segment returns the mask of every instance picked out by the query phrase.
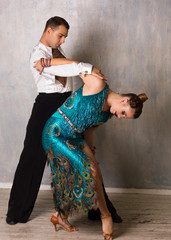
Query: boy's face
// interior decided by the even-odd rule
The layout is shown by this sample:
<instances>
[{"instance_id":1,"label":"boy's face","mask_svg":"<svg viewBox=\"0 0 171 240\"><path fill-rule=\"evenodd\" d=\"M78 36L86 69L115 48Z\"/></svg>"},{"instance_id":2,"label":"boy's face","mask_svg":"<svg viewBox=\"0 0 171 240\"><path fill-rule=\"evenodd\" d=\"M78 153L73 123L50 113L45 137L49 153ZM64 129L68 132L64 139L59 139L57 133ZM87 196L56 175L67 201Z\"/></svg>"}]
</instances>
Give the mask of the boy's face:
<instances>
[{"instance_id":1,"label":"boy's face","mask_svg":"<svg viewBox=\"0 0 171 240\"><path fill-rule=\"evenodd\" d=\"M50 28L48 29L49 39L49 46L53 48L57 48L62 44L65 42L65 38L66 38L68 34L68 30L65 26L61 25L60 26L54 29Z\"/></svg>"}]
</instances>

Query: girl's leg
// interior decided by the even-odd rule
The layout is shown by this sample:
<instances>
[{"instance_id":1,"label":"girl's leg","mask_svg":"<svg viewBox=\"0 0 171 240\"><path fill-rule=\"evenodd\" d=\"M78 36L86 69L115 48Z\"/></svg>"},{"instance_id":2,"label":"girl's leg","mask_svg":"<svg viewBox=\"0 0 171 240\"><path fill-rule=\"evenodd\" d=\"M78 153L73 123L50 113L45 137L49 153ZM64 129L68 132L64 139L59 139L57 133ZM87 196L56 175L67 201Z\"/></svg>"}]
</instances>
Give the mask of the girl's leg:
<instances>
[{"instance_id":1,"label":"girl's leg","mask_svg":"<svg viewBox=\"0 0 171 240\"><path fill-rule=\"evenodd\" d=\"M92 169L92 172L96 182L97 193L98 197L99 207L101 213L102 219L101 217L103 226L102 228L104 233L109 235L107 239L112 239L113 227L112 218L110 213L108 210L105 199L104 194L104 192L102 186L103 179L102 176L100 169L94 155L93 154L91 150L91 149L87 146L83 148L84 153L92 160L96 168Z\"/></svg>"}]
</instances>

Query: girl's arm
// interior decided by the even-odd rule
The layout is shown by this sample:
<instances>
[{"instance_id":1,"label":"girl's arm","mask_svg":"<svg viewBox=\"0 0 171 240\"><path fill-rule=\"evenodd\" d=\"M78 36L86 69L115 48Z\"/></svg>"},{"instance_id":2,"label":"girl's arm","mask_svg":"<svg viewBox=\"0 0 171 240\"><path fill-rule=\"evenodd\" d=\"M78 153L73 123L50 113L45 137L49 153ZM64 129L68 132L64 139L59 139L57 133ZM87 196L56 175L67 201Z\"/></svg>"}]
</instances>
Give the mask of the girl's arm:
<instances>
[{"instance_id":1,"label":"girl's arm","mask_svg":"<svg viewBox=\"0 0 171 240\"><path fill-rule=\"evenodd\" d=\"M103 78L101 78L91 75L88 74L84 76L80 76L84 83L82 95L83 93L83 96L92 95L92 94L96 94L103 90L106 84L106 83Z\"/></svg>"},{"instance_id":2,"label":"girl's arm","mask_svg":"<svg viewBox=\"0 0 171 240\"><path fill-rule=\"evenodd\" d=\"M49 65L53 66L60 65L69 64L76 63L78 64L81 63L77 61L72 59L62 58L54 58L52 59L51 60L51 64Z\"/></svg>"},{"instance_id":3,"label":"girl's arm","mask_svg":"<svg viewBox=\"0 0 171 240\"><path fill-rule=\"evenodd\" d=\"M94 155L95 153L94 141L92 140L94 140L93 137L94 128L92 127L88 128L85 132L84 130L83 136L84 134L84 138L92 152L93 152Z\"/></svg>"},{"instance_id":4,"label":"girl's arm","mask_svg":"<svg viewBox=\"0 0 171 240\"><path fill-rule=\"evenodd\" d=\"M66 64L70 64L74 63L78 64L81 63L73 59L61 58L54 58L52 59L51 60L51 66L60 65ZM107 78L102 74L100 69L95 67L94 65L92 68L92 75L104 80L107 80Z\"/></svg>"},{"instance_id":5,"label":"girl's arm","mask_svg":"<svg viewBox=\"0 0 171 240\"><path fill-rule=\"evenodd\" d=\"M75 64L77 66L81 65L80 66L80 70L84 68L85 69L86 69L85 71L81 72L78 74L76 75L81 75L92 74L92 75L104 80L107 80L107 78L102 74L100 69L95 67L90 64L86 63L82 63L72 59L62 58L57 58L49 59L41 58L41 59L34 62L35 63L34 68L41 74L43 71L44 67L55 66L63 65L68 64ZM91 71L90 73L90 69L91 67ZM85 65L84 67L82 66Z\"/></svg>"},{"instance_id":6,"label":"girl's arm","mask_svg":"<svg viewBox=\"0 0 171 240\"><path fill-rule=\"evenodd\" d=\"M79 62L75 60L71 59L61 58L57 58L49 59L41 58L41 59L34 62L35 63L34 68L41 74L43 71L44 67L56 66L60 65L69 64L76 63L78 64Z\"/></svg>"}]
</instances>

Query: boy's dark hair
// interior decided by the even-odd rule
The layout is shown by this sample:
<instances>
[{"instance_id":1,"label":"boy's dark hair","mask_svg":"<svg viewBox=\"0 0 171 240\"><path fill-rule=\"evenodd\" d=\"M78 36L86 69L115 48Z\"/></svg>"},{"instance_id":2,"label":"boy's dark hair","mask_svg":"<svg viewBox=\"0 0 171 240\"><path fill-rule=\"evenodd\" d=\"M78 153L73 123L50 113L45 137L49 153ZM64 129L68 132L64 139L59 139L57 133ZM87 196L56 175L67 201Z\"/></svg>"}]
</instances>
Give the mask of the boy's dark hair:
<instances>
[{"instance_id":1,"label":"boy's dark hair","mask_svg":"<svg viewBox=\"0 0 171 240\"><path fill-rule=\"evenodd\" d=\"M45 32L49 26L50 27L53 29L54 29L60 26L61 25L65 26L69 31L69 29L70 27L67 21L64 19L60 17L56 16L55 16L51 18L46 22L45 28L44 31Z\"/></svg>"}]
</instances>

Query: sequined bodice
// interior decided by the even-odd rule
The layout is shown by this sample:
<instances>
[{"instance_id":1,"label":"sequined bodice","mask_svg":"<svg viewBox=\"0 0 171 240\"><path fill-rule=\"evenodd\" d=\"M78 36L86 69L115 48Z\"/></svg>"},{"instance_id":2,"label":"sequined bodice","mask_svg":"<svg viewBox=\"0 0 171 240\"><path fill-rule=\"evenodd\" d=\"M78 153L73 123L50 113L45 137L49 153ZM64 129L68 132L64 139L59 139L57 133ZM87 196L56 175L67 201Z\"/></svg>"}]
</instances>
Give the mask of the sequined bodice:
<instances>
[{"instance_id":1,"label":"sequined bodice","mask_svg":"<svg viewBox=\"0 0 171 240\"><path fill-rule=\"evenodd\" d=\"M107 121L109 117L110 113L110 111L102 111L102 109L107 93L109 86L106 84L105 88L100 92L96 94L91 95L83 96L83 86L73 93L64 103L60 108L69 119L76 128L81 132L82 132L89 127L99 125Z\"/></svg>"}]
</instances>

